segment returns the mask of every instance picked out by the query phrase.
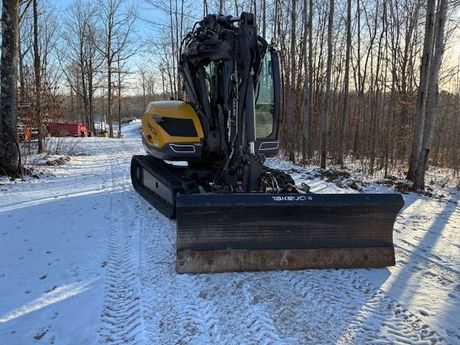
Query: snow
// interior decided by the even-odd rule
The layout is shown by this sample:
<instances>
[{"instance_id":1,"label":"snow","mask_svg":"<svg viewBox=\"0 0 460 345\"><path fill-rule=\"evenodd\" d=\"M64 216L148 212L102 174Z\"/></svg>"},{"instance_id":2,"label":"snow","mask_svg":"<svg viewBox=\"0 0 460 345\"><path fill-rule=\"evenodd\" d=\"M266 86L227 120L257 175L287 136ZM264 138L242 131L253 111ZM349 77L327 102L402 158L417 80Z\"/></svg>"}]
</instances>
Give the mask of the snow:
<instances>
[{"instance_id":1,"label":"snow","mask_svg":"<svg viewBox=\"0 0 460 345\"><path fill-rule=\"evenodd\" d=\"M131 155L144 153L138 132L141 124L137 121L123 126L123 139L79 138L75 153L66 164L59 166L40 165L44 157L37 158L35 168L43 172L39 179L29 178L25 181L0 180L0 345L49 344L302 344L359 343L460 344L460 211L457 191L440 186L445 198L432 198L412 193L404 194L405 205L396 222L394 237L397 265L386 269L319 270L183 275L175 274L175 222L164 217L133 191L128 174ZM307 182L315 193L358 193L346 182L363 176L353 175L339 183L327 182L315 170L274 158L268 165L290 172L297 183ZM363 192L396 192L367 179L359 188Z\"/></svg>"}]
</instances>

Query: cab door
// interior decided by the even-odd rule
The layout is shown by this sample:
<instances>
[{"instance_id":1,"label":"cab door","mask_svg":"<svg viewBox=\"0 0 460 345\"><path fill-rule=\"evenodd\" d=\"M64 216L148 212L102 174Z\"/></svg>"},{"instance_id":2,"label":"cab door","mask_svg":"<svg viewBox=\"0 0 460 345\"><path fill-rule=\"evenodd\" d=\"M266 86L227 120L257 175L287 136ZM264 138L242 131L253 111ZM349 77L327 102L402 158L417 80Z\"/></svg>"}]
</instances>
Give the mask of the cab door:
<instances>
[{"instance_id":1,"label":"cab door","mask_svg":"<svg viewBox=\"0 0 460 345\"><path fill-rule=\"evenodd\" d=\"M264 155L268 157L277 155L279 147L278 136L279 125L282 106L282 88L279 57L278 52L271 47L264 56L255 91L255 111L256 133L256 152Z\"/></svg>"}]
</instances>

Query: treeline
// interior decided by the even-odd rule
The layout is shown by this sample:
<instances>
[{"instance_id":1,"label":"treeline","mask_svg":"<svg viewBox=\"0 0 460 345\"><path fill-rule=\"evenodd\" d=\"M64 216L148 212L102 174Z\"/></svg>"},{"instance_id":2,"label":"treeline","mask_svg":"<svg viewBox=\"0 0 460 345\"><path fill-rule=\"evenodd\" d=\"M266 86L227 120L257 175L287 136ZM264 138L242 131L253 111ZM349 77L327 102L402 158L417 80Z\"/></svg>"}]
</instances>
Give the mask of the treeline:
<instances>
[{"instance_id":1,"label":"treeline","mask_svg":"<svg viewBox=\"0 0 460 345\"><path fill-rule=\"evenodd\" d=\"M324 166L331 163L342 165L346 162L359 161L363 169L372 174L379 171L386 175L404 166L408 178L415 181L417 169L424 174L429 156L432 164L460 170L460 124L458 108L460 100L459 65L455 42L458 19L458 2L443 0L375 0L319 1L313 0L203 1L202 8L196 9L196 1L150 1L154 7L166 15L164 34L155 44L163 82L163 91L177 96L180 89L176 72L178 47L186 28L190 27L195 19L208 13L223 13L232 14L248 11L256 14L260 34L279 48L282 56L284 77L284 121L282 131L282 147L288 158ZM416 185L423 188L423 177ZM189 10L193 2L195 10Z\"/></svg>"},{"instance_id":2,"label":"treeline","mask_svg":"<svg viewBox=\"0 0 460 345\"><path fill-rule=\"evenodd\" d=\"M414 180L422 145L418 140L434 133L433 146L423 139L424 149L433 147L435 152L431 156L433 163L459 169L459 105L458 62L454 59L445 58L441 71L435 71L437 62L441 61L444 48L453 34L455 26L446 20L455 9L454 4L447 8L448 1L428 1L412 0L325 2L327 1L305 1L274 2L273 36L280 45L284 63L286 112L287 120L284 124L284 149L292 160L299 159L326 167L326 161L342 165L346 157L349 161L357 159L370 174L383 169L384 175L405 163L407 168L412 152L415 156L415 170L407 172L407 177ZM433 122L433 128L428 127L430 110L438 114L438 121ZM442 94L437 99L438 79ZM417 133L417 117L421 128ZM431 99L440 103L429 105ZM418 186L424 186L420 180Z\"/></svg>"},{"instance_id":3,"label":"treeline","mask_svg":"<svg viewBox=\"0 0 460 345\"><path fill-rule=\"evenodd\" d=\"M280 49L284 79L284 121L281 134L283 151L290 159L325 166L332 163L342 165L356 161L370 174L380 171L387 174L402 166L409 170L408 177L414 181L417 167L426 167L426 157L434 164L460 170L460 123L458 111L460 103L460 73L455 38L458 31L458 0L359 0L336 1L300 0L144 0L139 11L127 0L74 0L64 12L60 12L47 0L7 0L2 3L18 3L18 98L19 120L36 126L51 118L85 122L94 130L94 117L104 118L110 125L110 135L113 135L112 121L141 113L149 101L156 99L184 98L178 73L178 57L182 39L195 22L212 12L238 15L243 11L256 14L260 34Z\"/></svg>"},{"instance_id":4,"label":"treeline","mask_svg":"<svg viewBox=\"0 0 460 345\"><path fill-rule=\"evenodd\" d=\"M45 0L22 0L19 7L18 98L18 118L23 124L37 126L40 132L44 122L66 118L75 121L80 121L88 124L91 130L95 132L95 112L98 107L104 111L103 116L109 125L109 134L113 136L113 121L121 117L121 109L122 95L127 87L125 80L129 71L126 67L128 61L136 52L134 25L136 18L136 10L129 3L121 0L95 1L74 0L65 11L61 11ZM39 135L39 151L42 150L41 140L43 135ZM106 104L96 104L99 99Z\"/></svg>"}]
</instances>

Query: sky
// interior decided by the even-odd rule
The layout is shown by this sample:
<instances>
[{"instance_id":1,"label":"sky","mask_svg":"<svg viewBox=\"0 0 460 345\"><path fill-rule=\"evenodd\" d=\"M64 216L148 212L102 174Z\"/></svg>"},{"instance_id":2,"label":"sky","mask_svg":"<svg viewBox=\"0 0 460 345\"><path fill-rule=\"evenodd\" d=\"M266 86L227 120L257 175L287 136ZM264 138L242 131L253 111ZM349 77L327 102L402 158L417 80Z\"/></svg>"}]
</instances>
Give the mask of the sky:
<instances>
[{"instance_id":1,"label":"sky","mask_svg":"<svg viewBox=\"0 0 460 345\"><path fill-rule=\"evenodd\" d=\"M138 19L135 23L134 28L136 39L140 42L153 36L161 35L161 32L155 32L155 29L143 19L148 19L156 21L162 21L162 14L157 10L153 9L151 4L149 4L143 0L129 1L125 1L127 5L135 5L137 8L137 13ZM129 85L126 92L129 94L138 94L139 92L136 88L138 84L139 75L135 72L138 70L138 66L145 64L145 57L142 52L135 55L129 59L127 69L130 73L125 79L125 83ZM58 12L65 14L72 5L75 0L54 0L51 2Z\"/></svg>"},{"instance_id":2,"label":"sky","mask_svg":"<svg viewBox=\"0 0 460 345\"><path fill-rule=\"evenodd\" d=\"M152 4L148 4L148 0L127 0L126 4L136 6L138 19L135 24L134 30L139 42L150 41L161 38L164 34L162 26L154 26L147 21L158 23L167 23L170 19L159 10L153 8ZM460 60L460 29L457 29L444 55L444 63L458 65ZM144 65L147 61L151 60L149 54L147 49L141 49L141 51L131 58L127 67L134 74L129 77L132 86L137 84L138 75L136 73L138 66ZM58 12L65 13L75 0L48 0L55 7ZM457 26L459 26L460 10L459 7L451 18L456 21ZM142 48L147 47L143 43ZM197 5L200 1L196 0ZM147 54L144 52L147 50Z\"/></svg>"},{"instance_id":3,"label":"sky","mask_svg":"<svg viewBox=\"0 0 460 345\"><path fill-rule=\"evenodd\" d=\"M127 0L126 3L128 5L133 5L137 7L138 17L140 20L136 21L135 29L140 35L144 36L152 32L152 27L146 24L142 19L152 19L156 21L162 21L162 17L161 13L157 10L153 9L152 5L143 0L137 0L133 1ZM75 0L55 0L51 2L59 11L65 13L74 1Z\"/></svg>"}]
</instances>

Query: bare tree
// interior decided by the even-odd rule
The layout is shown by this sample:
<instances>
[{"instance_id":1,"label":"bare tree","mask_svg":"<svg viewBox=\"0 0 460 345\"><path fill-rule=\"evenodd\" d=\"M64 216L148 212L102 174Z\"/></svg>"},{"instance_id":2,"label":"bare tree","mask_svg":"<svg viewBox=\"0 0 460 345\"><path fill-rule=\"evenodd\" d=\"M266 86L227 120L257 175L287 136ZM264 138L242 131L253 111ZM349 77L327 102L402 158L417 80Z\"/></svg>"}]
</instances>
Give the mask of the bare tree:
<instances>
[{"instance_id":1,"label":"bare tree","mask_svg":"<svg viewBox=\"0 0 460 345\"><path fill-rule=\"evenodd\" d=\"M21 33L19 68L20 78L20 89L18 103L18 117L22 125L35 128L38 133L38 151L42 152L44 148L44 131L46 122L54 118L62 116L59 97L61 96L59 89L62 73L55 53L58 37L56 29L58 26L57 17L51 6L46 1L29 0L22 6L20 19ZM32 10L29 10L29 3Z\"/></svg>"},{"instance_id":2,"label":"bare tree","mask_svg":"<svg viewBox=\"0 0 460 345\"><path fill-rule=\"evenodd\" d=\"M307 114L307 136L306 140L307 148L307 157L311 157L312 152L311 143L312 122L313 104L313 75L314 71L313 64L313 10L313 0L309 0L309 4L308 29L308 92L307 99L308 97Z\"/></svg>"},{"instance_id":3,"label":"bare tree","mask_svg":"<svg viewBox=\"0 0 460 345\"><path fill-rule=\"evenodd\" d=\"M310 117L309 106L311 99L309 99L309 81L308 76L310 75L310 71L308 69L308 37L309 33L308 18L308 11L307 0L304 0L303 5L303 50L304 72L304 95L303 93L305 110L304 114L302 132L303 136L302 149L302 157L304 161L307 159L307 155L310 127L309 129L310 121Z\"/></svg>"},{"instance_id":4,"label":"bare tree","mask_svg":"<svg viewBox=\"0 0 460 345\"><path fill-rule=\"evenodd\" d=\"M426 118L424 122L423 137L415 174L414 187L419 188L424 188L425 172L428 166L428 157L432 144L436 120L438 113L438 89L439 73L445 48L444 36L446 17L448 5L448 0L440 0L439 7L436 17L436 22L434 34L434 52L432 62L430 68L430 76L428 86L428 93Z\"/></svg>"},{"instance_id":5,"label":"bare tree","mask_svg":"<svg viewBox=\"0 0 460 345\"><path fill-rule=\"evenodd\" d=\"M344 78L343 82L344 86L343 99L342 114L340 118L340 129L339 133L338 154L337 163L343 166L343 163L344 139L346 123L348 116L349 80L350 61L351 49L351 8L352 4L351 0L347 0L347 11L346 28L347 32L346 45L345 68Z\"/></svg>"},{"instance_id":6,"label":"bare tree","mask_svg":"<svg viewBox=\"0 0 460 345\"><path fill-rule=\"evenodd\" d=\"M32 0L33 12L33 41L34 63L35 87L35 115L37 120L38 128L38 153L43 153L43 124L41 110L41 65L39 47L38 17L37 0Z\"/></svg>"},{"instance_id":7,"label":"bare tree","mask_svg":"<svg viewBox=\"0 0 460 345\"><path fill-rule=\"evenodd\" d=\"M85 123L90 126L92 132L95 133L94 116L94 95L98 87L95 79L103 60L101 55L96 47L97 35L95 20L96 18L96 7L90 3L79 0L75 0L71 7L70 12L66 19L62 34L63 40L66 44L60 49L60 54L67 63L63 68L64 72L72 90L82 100Z\"/></svg>"},{"instance_id":8,"label":"bare tree","mask_svg":"<svg viewBox=\"0 0 460 345\"><path fill-rule=\"evenodd\" d=\"M21 4L19 20L18 48L19 52L18 54L19 60L19 87L20 85L19 94L19 100L23 99L24 81L24 58L32 48L32 44L26 40L21 39L23 36L27 36L31 37L32 35L30 32L31 27L24 25L24 18L27 14L32 1L30 0L24 2L24 0Z\"/></svg>"},{"instance_id":9,"label":"bare tree","mask_svg":"<svg viewBox=\"0 0 460 345\"><path fill-rule=\"evenodd\" d=\"M144 67L143 66L139 66L138 68L138 72L140 76L139 86L140 86L142 93L142 103L143 109L146 109L147 105L147 73Z\"/></svg>"},{"instance_id":10,"label":"bare tree","mask_svg":"<svg viewBox=\"0 0 460 345\"><path fill-rule=\"evenodd\" d=\"M296 62L297 58L296 53L296 19L297 15L296 10L296 0L291 0L291 22L290 53L290 67L288 77L289 92L288 95L287 113L288 117L286 122L288 137L287 143L288 147L289 159L295 162L296 139L295 132L296 126L296 118L297 118L295 109L296 105L296 75L297 67Z\"/></svg>"},{"instance_id":11,"label":"bare tree","mask_svg":"<svg viewBox=\"0 0 460 345\"><path fill-rule=\"evenodd\" d=\"M129 73L126 69L126 64L124 63L122 58L117 58L116 61L116 70L113 72L116 72L117 78L117 84L115 85L117 90L117 97L116 95L117 103L117 109L118 129L118 137L122 137L121 121L122 123L122 90L124 87L124 77L128 73Z\"/></svg>"},{"instance_id":12,"label":"bare tree","mask_svg":"<svg viewBox=\"0 0 460 345\"><path fill-rule=\"evenodd\" d=\"M426 102L430 72L430 68L432 56L433 39L435 15L435 8L436 0L427 0L427 6L424 43L422 62L420 69L420 83L418 95L414 131L412 143L412 148L409 163L409 169L407 175L407 179L411 180L415 180L415 173L417 165L417 161L421 150L426 106Z\"/></svg>"},{"instance_id":13,"label":"bare tree","mask_svg":"<svg viewBox=\"0 0 460 345\"><path fill-rule=\"evenodd\" d=\"M453 86L457 77L460 81L460 65L446 55L443 61L437 59L441 51L439 21L444 0L348 0L344 2L304 0L282 0L204 1L197 6L194 0L147 0L148 5L164 15L145 19L151 30L146 36L145 61L137 74L138 84L134 95L122 89L125 66L130 66L128 59L137 52L133 47L133 12L127 0L99 0L98 6L93 6L90 0L75 0L68 16L62 16L61 25L51 25L46 1L24 0L20 10L19 85L18 119L23 124L38 113L45 124L50 112L52 93L57 101L59 93L69 108L69 118L93 124L93 114L100 113L106 116L113 137L112 117L140 113L154 98L183 98L178 72L181 39L189 28L206 13L226 12L233 15L250 10L256 15L261 35L279 47L285 80L285 118L280 139L284 150L293 161L299 154L310 163L326 166L328 156L341 165L346 159L357 159L362 169L372 173L397 174L408 161L411 145L417 165L408 171L416 176L426 169L429 151L430 163L460 169L459 128L455 105L460 104L460 89ZM448 2L444 38L447 52L452 38L460 28L455 27L458 16L453 2ZM59 57L62 63L58 73L54 67L56 57L54 46L58 40L52 36L55 27L61 27L59 39L62 43ZM38 26L34 26L33 3L36 8ZM60 73L66 73L66 87L59 77Z\"/></svg>"},{"instance_id":14,"label":"bare tree","mask_svg":"<svg viewBox=\"0 0 460 345\"><path fill-rule=\"evenodd\" d=\"M333 55L332 38L333 32L334 10L334 0L330 0L329 3L328 35L327 42L328 55L327 56L326 85L326 86L323 98L323 107L321 127L321 168L326 168L327 152L329 129L331 105L331 81L332 61Z\"/></svg>"},{"instance_id":15,"label":"bare tree","mask_svg":"<svg viewBox=\"0 0 460 345\"><path fill-rule=\"evenodd\" d=\"M102 31L103 35L102 43L98 48L103 55L106 63L107 71L107 121L109 124L109 136L113 137L113 108L112 100L113 96L112 92L112 78L114 67L114 63L117 63L116 59L126 59L134 54L134 50L128 52L127 50L131 43L132 28L135 20L135 13L134 8L130 7L126 9L123 9L124 0L100 0L99 2L101 21L103 25Z\"/></svg>"}]
</instances>

